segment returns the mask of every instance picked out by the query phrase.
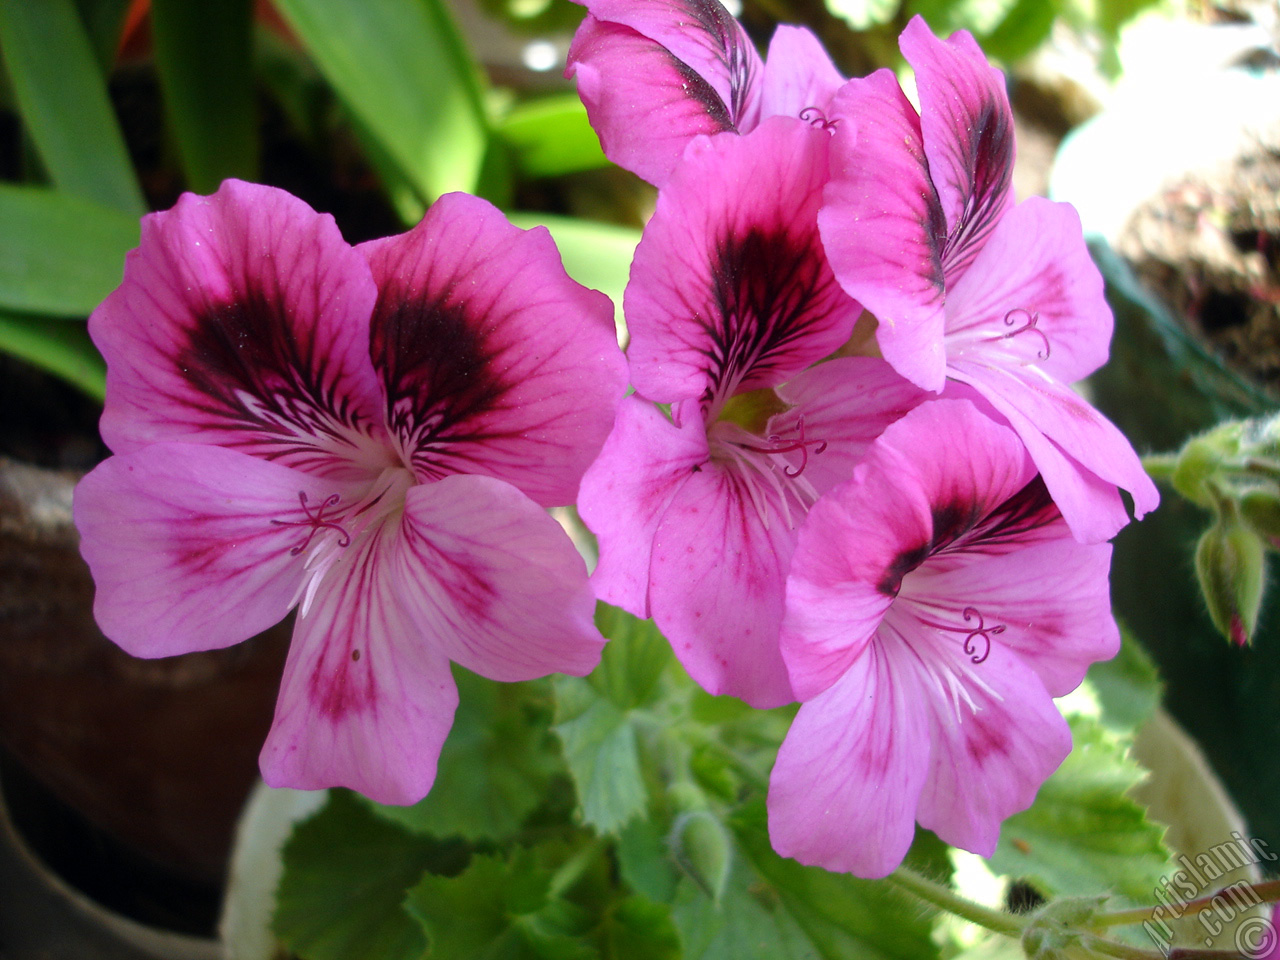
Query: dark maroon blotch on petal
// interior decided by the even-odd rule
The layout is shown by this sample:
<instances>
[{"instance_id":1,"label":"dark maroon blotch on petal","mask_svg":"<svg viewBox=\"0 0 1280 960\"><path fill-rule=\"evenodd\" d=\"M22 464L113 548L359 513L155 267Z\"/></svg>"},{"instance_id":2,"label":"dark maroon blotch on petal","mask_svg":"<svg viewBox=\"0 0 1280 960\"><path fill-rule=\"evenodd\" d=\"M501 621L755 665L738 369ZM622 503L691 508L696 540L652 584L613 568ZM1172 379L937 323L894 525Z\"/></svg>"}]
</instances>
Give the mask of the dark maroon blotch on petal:
<instances>
[{"instance_id":1,"label":"dark maroon blotch on petal","mask_svg":"<svg viewBox=\"0 0 1280 960\"><path fill-rule=\"evenodd\" d=\"M363 418L352 405L348 391L342 390L342 371L332 364L324 344L317 344L303 325L291 324L279 308L283 298L258 288L250 288L235 302L210 304L185 333L185 340L174 356L178 369L202 399L196 406L212 418L212 425L225 428L233 435L232 445L244 444L233 437L248 422L267 434L275 434L291 445L303 443L289 425L302 428L301 432L313 435L305 444L314 446L314 435L337 437L335 427L361 428Z\"/></svg>"},{"instance_id":2,"label":"dark maroon blotch on petal","mask_svg":"<svg viewBox=\"0 0 1280 960\"><path fill-rule=\"evenodd\" d=\"M985 101L965 140L969 155L969 168L973 173L973 182L960 219L951 236L947 237L942 257L948 273L963 270L972 261L999 220L1011 185L1014 149L1014 137L1007 110L995 102Z\"/></svg>"},{"instance_id":3,"label":"dark maroon blotch on petal","mask_svg":"<svg viewBox=\"0 0 1280 960\"><path fill-rule=\"evenodd\" d=\"M799 237L786 229L771 230L755 227L742 234L725 236L714 247L712 270L714 302L704 323L712 342L707 354L716 394L734 393L741 385L762 385L778 380L771 373L780 361L793 362L781 355L814 324L826 319L826 310L842 295L820 252L816 231L811 237Z\"/></svg>"},{"instance_id":4,"label":"dark maroon blotch on petal","mask_svg":"<svg viewBox=\"0 0 1280 960\"><path fill-rule=\"evenodd\" d=\"M667 52L668 58L679 75L689 97L701 105L710 119L722 131L738 132L733 115L714 88L695 70L673 54Z\"/></svg>"},{"instance_id":5,"label":"dark maroon blotch on petal","mask_svg":"<svg viewBox=\"0 0 1280 960\"><path fill-rule=\"evenodd\" d=\"M735 129L743 118L747 105L747 96L754 81L753 72L754 68L753 59L745 48L746 41L736 21L718 0L683 0L682 6L704 31L713 38L713 46L720 61L724 66L730 80L731 102L727 105L732 125Z\"/></svg>"},{"instance_id":6,"label":"dark maroon blotch on petal","mask_svg":"<svg viewBox=\"0 0 1280 960\"><path fill-rule=\"evenodd\" d=\"M484 439L466 425L473 419L499 405L507 387L496 374L495 359L482 334L470 320L464 304L434 300L389 286L381 290L371 327L371 356L388 389L388 426L403 440L410 441L414 467L424 475L444 475L430 455L433 446L443 443Z\"/></svg>"}]
</instances>

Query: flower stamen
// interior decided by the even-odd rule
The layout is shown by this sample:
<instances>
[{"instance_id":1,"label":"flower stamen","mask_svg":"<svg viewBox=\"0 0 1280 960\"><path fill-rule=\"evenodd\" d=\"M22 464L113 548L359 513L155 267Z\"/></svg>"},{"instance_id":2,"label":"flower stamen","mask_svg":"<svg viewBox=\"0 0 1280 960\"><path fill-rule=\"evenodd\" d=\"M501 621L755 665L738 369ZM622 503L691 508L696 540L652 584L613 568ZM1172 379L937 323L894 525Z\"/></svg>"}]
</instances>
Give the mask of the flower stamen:
<instances>
[{"instance_id":1,"label":"flower stamen","mask_svg":"<svg viewBox=\"0 0 1280 960\"><path fill-rule=\"evenodd\" d=\"M301 520L284 520L274 519L270 521L273 525L306 527L310 528L302 541L290 549L290 556L298 556L309 547L317 532L322 529L334 530L340 534L337 546L346 547L351 543L350 534L339 524L325 517L325 511L337 505L341 498L339 494L333 494L328 497L312 512L306 492L299 491L299 501L305 518Z\"/></svg>"},{"instance_id":2,"label":"flower stamen","mask_svg":"<svg viewBox=\"0 0 1280 960\"><path fill-rule=\"evenodd\" d=\"M804 419L802 415L797 420L796 428L799 438L786 442L780 434L771 434L765 438L766 442L774 446L758 446L744 442L737 442L738 446L756 452L772 455L800 451L802 455L802 463L793 471L790 465L784 467L785 476L794 479L802 474L808 463L809 447L813 446L814 455L824 452L828 445L828 441L807 439L804 434Z\"/></svg>"},{"instance_id":3,"label":"flower stamen","mask_svg":"<svg viewBox=\"0 0 1280 960\"><path fill-rule=\"evenodd\" d=\"M801 110L798 118L812 126L833 133L839 122L839 118L828 119L824 112L816 106L810 106Z\"/></svg>"},{"instance_id":4,"label":"flower stamen","mask_svg":"<svg viewBox=\"0 0 1280 960\"><path fill-rule=\"evenodd\" d=\"M967 634L963 642L963 651L970 656L972 662L979 665L989 657L992 647L991 636L1003 633L1006 629L1005 625L986 626L982 615L976 608L967 607L961 612L965 623L970 623L976 617L978 626ZM981 638L985 645L983 650L979 655L975 643L976 638Z\"/></svg>"},{"instance_id":5,"label":"flower stamen","mask_svg":"<svg viewBox=\"0 0 1280 960\"><path fill-rule=\"evenodd\" d=\"M1038 358L1043 361L1049 359L1051 348L1050 342L1046 334L1037 327L1040 314L1021 308L1016 308L1007 312L1003 320L1005 327L1011 327L1022 321L1022 325L994 339L1006 340L1013 338L1021 334L1030 332L1040 337L1043 343L1043 350L1037 352Z\"/></svg>"}]
</instances>

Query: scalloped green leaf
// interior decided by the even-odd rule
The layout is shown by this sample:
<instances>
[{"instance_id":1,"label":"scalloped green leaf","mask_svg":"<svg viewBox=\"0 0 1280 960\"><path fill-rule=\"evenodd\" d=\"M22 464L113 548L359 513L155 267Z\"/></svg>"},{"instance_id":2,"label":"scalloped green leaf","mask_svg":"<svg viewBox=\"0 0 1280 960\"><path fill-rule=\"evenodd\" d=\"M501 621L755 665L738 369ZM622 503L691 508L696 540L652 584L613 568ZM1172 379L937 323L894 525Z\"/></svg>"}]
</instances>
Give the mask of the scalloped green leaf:
<instances>
[{"instance_id":1,"label":"scalloped green leaf","mask_svg":"<svg viewBox=\"0 0 1280 960\"><path fill-rule=\"evenodd\" d=\"M538 864L534 855L521 850L509 861L498 856L476 855L465 870L455 877L426 876L406 895L406 909L420 922L429 942L431 960L593 960L600 955L584 938L589 922L583 910L551 894L552 872Z\"/></svg>"},{"instance_id":2,"label":"scalloped green leaf","mask_svg":"<svg viewBox=\"0 0 1280 960\"><path fill-rule=\"evenodd\" d=\"M299 824L283 849L285 869L277 895L273 929L287 947L304 960L420 960L427 943L420 926L403 907L406 891L418 882L431 860L432 848L429 842L381 818L345 791L332 791L328 804L313 817Z\"/></svg>"},{"instance_id":3,"label":"scalloped green leaf","mask_svg":"<svg viewBox=\"0 0 1280 960\"><path fill-rule=\"evenodd\" d=\"M1108 891L1136 902L1148 901L1162 878L1171 869L1171 855L1163 840L1165 827L1149 819L1144 808L1127 794L1147 775L1128 755L1126 740L1087 716L1071 716L1073 750L1058 770L1045 782L1031 808L1009 818L1002 827L1000 841L989 863L995 872L1028 881L1049 896L1086 896Z\"/></svg>"},{"instance_id":4,"label":"scalloped green leaf","mask_svg":"<svg viewBox=\"0 0 1280 960\"><path fill-rule=\"evenodd\" d=\"M454 675L459 687L459 706L439 761L436 781L426 799L406 808L369 803L376 813L417 833L438 837L458 836L470 841L503 839L513 835L539 803L554 773L564 769L557 744L550 733L551 701L548 683L502 684L481 678L455 665Z\"/></svg>"},{"instance_id":5,"label":"scalloped green leaf","mask_svg":"<svg viewBox=\"0 0 1280 960\"><path fill-rule=\"evenodd\" d=\"M647 797L640 767L636 732L627 713L598 691L589 681L572 677L558 677L555 681L557 707L554 731L561 740L564 756L574 781L584 822L602 833L614 833L647 808Z\"/></svg>"}]
</instances>

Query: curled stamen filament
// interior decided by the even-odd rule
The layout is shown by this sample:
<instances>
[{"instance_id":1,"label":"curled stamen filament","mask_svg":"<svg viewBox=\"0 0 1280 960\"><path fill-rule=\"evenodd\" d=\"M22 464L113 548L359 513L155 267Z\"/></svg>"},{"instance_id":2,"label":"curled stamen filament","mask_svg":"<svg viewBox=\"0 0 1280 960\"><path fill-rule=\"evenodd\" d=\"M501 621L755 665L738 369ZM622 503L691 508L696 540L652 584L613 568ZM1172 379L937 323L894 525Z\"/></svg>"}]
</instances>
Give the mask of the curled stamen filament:
<instances>
[{"instance_id":1,"label":"curled stamen filament","mask_svg":"<svg viewBox=\"0 0 1280 960\"><path fill-rule=\"evenodd\" d=\"M1043 343L1043 350L1037 352L1038 358L1043 361L1049 359L1051 348L1047 335L1037 327L1039 317L1038 312L1029 311L1023 308L1016 308L1007 312L1003 321L1005 326L1012 327L1021 321L1022 325L1002 335L998 339L1009 339L1028 332L1039 336Z\"/></svg>"},{"instance_id":2,"label":"curled stamen filament","mask_svg":"<svg viewBox=\"0 0 1280 960\"><path fill-rule=\"evenodd\" d=\"M339 533L338 547L348 547L352 541L349 533L340 525L332 520L325 518L325 511L339 503L341 498L339 494L333 494L328 497L312 512L306 492L299 491L299 501L306 519L293 521L273 519L269 521L274 525L283 526L309 526L310 528L303 541L290 549L290 556L298 556L310 545L317 532L321 529L330 529Z\"/></svg>"},{"instance_id":3,"label":"curled stamen filament","mask_svg":"<svg viewBox=\"0 0 1280 960\"><path fill-rule=\"evenodd\" d=\"M827 440L806 440L804 433L804 419L802 415L797 421L796 427L798 434L798 439L785 443L781 435L773 434L765 438L768 443L776 445L771 447L757 446L745 442L737 444L746 449L770 455L786 453L799 450L802 455L801 465L793 471L789 465L783 468L785 475L790 478L798 478L807 466L810 446L814 446L814 455L822 453L828 446Z\"/></svg>"},{"instance_id":4,"label":"curled stamen filament","mask_svg":"<svg viewBox=\"0 0 1280 960\"><path fill-rule=\"evenodd\" d=\"M828 119L823 111L815 106L810 106L800 110L799 119L811 126L833 132L839 122L838 118Z\"/></svg>"},{"instance_id":5,"label":"curled stamen filament","mask_svg":"<svg viewBox=\"0 0 1280 960\"><path fill-rule=\"evenodd\" d=\"M991 636L1003 633L1006 629L1004 625L986 626L982 615L976 608L966 607L962 612L963 619L967 623L972 622L976 617L978 626L967 634L963 642L963 651L970 656L972 662L976 664L982 663L989 657L992 647ZM983 651L979 654L976 649L975 638L981 638L985 645Z\"/></svg>"}]
</instances>

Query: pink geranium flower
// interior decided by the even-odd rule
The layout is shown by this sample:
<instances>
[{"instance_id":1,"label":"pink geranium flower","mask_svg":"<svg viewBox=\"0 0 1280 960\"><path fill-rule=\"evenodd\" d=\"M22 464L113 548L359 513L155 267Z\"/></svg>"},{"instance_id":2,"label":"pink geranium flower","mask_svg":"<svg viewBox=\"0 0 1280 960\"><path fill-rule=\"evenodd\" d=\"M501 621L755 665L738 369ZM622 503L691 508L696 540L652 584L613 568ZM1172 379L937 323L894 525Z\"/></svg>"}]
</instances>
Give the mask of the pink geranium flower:
<instances>
[{"instance_id":1,"label":"pink geranium flower","mask_svg":"<svg viewBox=\"0 0 1280 960\"><path fill-rule=\"evenodd\" d=\"M988 65L973 38L963 31L941 42L917 16L902 33L901 48L916 71L921 113L912 108L890 70L846 83L831 107L842 119L832 140L832 174L819 224L829 258L841 285L879 319L877 338L882 355L903 375L926 390L941 391L947 378L969 384L1018 431L1076 536L1092 541L1108 540L1128 519L1116 487L1130 491L1138 517L1157 506L1158 494L1123 434L1069 388L1106 362L1113 323L1100 276L1089 257L1077 215L1069 205L1033 197L1014 208L1011 187L1014 146L1012 116L1000 73Z\"/></svg>"},{"instance_id":2,"label":"pink geranium flower","mask_svg":"<svg viewBox=\"0 0 1280 960\"><path fill-rule=\"evenodd\" d=\"M949 843L987 856L993 853L1002 819L1030 805L1039 786L1072 749L1069 729L1052 701L1079 685L1089 663L1115 655L1120 640L1108 603L1109 544L1082 544L1073 537L1018 437L966 400L925 402L885 430L847 482L829 491L811 510L793 555L780 643L801 708L777 756L768 796L771 840L777 852L808 864L867 877L884 876L902 862L918 822Z\"/></svg>"},{"instance_id":3,"label":"pink geranium flower","mask_svg":"<svg viewBox=\"0 0 1280 960\"><path fill-rule=\"evenodd\" d=\"M664 183L689 142L698 135L729 131L746 134L770 116L791 116L819 126L831 124L827 109L843 79L814 35L805 28L781 25L773 36L766 60L762 62L749 36L717 0L580 0L590 11L575 36L568 55L566 75L577 79L579 93L608 158L658 187Z\"/></svg>"},{"instance_id":4,"label":"pink geranium flower","mask_svg":"<svg viewBox=\"0 0 1280 960\"><path fill-rule=\"evenodd\" d=\"M624 304L632 337L628 353L636 393L622 404L615 430L584 480L578 509L600 541L600 563L592 578L600 597L641 617L652 616L693 678L712 694L733 694L760 708L794 699L778 646L786 572L797 529L820 492L847 476L870 440L924 395L878 359L843 358L809 368L847 342L861 308L839 289L822 253L816 218L826 177L827 133L794 119L776 117L744 136L725 134L694 139L663 189L636 253ZM670 418L654 403L671 404Z\"/></svg>"},{"instance_id":5,"label":"pink geranium flower","mask_svg":"<svg viewBox=\"0 0 1280 960\"><path fill-rule=\"evenodd\" d=\"M585 675L597 663L603 641L591 622L594 604L582 560L544 506L573 502L581 475L608 433L626 378L606 298L569 280L546 231L518 231L484 200L446 195L410 233L351 248L331 220L280 190L230 180L212 197L184 196L171 211L144 218L141 246L128 257L123 284L91 316L90 330L110 369L102 432L114 454L79 484L74 506L84 554L97 584L95 614L106 635L143 658L225 647L252 636L299 608L274 722L260 760L268 784L304 788L350 786L381 802L407 803L426 795L457 700L450 660L495 680L521 680L559 671Z\"/></svg>"}]
</instances>

